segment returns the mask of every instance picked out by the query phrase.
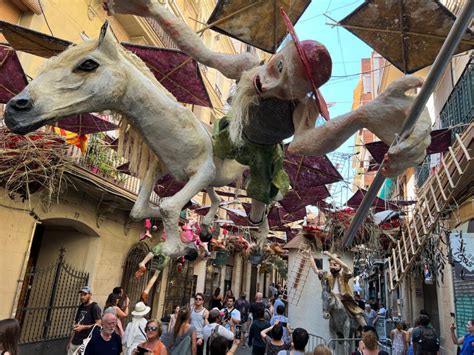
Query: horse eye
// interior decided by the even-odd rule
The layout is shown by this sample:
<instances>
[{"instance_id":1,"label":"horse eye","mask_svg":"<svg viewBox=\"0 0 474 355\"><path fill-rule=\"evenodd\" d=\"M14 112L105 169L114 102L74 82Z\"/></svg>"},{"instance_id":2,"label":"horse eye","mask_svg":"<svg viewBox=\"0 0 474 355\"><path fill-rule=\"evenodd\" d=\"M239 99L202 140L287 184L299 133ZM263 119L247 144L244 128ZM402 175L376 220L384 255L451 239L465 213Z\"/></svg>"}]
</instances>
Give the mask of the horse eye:
<instances>
[{"instance_id":1,"label":"horse eye","mask_svg":"<svg viewBox=\"0 0 474 355\"><path fill-rule=\"evenodd\" d=\"M99 64L93 60L92 59L88 59L84 61L76 67L76 70L87 72L89 72L93 71L100 66L99 65Z\"/></svg>"},{"instance_id":2,"label":"horse eye","mask_svg":"<svg viewBox=\"0 0 474 355\"><path fill-rule=\"evenodd\" d=\"M279 73L282 73L283 69L283 61L279 61L281 62L278 62L277 66Z\"/></svg>"}]
</instances>

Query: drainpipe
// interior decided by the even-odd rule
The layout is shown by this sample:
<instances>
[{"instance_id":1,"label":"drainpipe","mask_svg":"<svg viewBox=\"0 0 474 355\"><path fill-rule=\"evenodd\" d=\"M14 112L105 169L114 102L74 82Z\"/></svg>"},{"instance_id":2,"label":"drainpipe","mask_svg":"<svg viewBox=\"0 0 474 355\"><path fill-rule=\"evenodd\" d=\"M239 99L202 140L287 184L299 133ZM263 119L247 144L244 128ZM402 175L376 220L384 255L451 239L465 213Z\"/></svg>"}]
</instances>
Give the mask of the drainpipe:
<instances>
[{"instance_id":1,"label":"drainpipe","mask_svg":"<svg viewBox=\"0 0 474 355\"><path fill-rule=\"evenodd\" d=\"M432 66L430 71L411 109L400 134L400 139L406 138L412 130L419 116L422 112L443 73L450 62L451 58L468 28L471 21L474 10L474 0L467 0L458 18L457 18ZM357 232L364 221L371 206L386 178L380 173L383 167L382 163L372 183L356 213L349 228L346 230L343 241L343 246L347 248L351 246L354 238Z\"/></svg>"},{"instance_id":2,"label":"drainpipe","mask_svg":"<svg viewBox=\"0 0 474 355\"><path fill-rule=\"evenodd\" d=\"M37 224L41 224L40 221L35 220L33 223L31 234L28 242L28 246L23 260L22 266L17 283L17 287L15 293L11 313L11 318L15 318L16 314L20 295L23 285L24 279L27 269L28 261L31 253L31 249L34 238L35 233Z\"/></svg>"}]
</instances>

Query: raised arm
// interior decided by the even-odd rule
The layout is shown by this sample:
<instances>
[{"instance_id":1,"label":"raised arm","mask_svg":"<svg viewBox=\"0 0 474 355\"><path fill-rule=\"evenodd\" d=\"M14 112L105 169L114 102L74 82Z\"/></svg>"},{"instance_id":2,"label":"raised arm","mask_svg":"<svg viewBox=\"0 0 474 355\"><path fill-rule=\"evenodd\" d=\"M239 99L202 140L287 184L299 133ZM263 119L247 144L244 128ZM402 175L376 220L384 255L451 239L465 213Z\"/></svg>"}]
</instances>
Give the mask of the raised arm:
<instances>
[{"instance_id":1,"label":"raised arm","mask_svg":"<svg viewBox=\"0 0 474 355\"><path fill-rule=\"evenodd\" d=\"M176 44L180 50L205 65L214 68L220 72L225 76L232 79L239 79L243 72L252 68L259 64L259 59L255 56L248 52L237 54L226 54L213 52L207 48L197 34L180 19L175 16L165 7L156 1L150 0L106 0L104 3L104 8L110 16L115 13L135 15L145 17L151 17L157 21L161 27L172 39Z\"/></svg>"},{"instance_id":2,"label":"raised arm","mask_svg":"<svg viewBox=\"0 0 474 355\"><path fill-rule=\"evenodd\" d=\"M455 330L456 329L454 324L452 324L450 328L451 330L451 337L454 345L459 345L463 344L464 340L464 336L459 338L456 337Z\"/></svg>"},{"instance_id":3,"label":"raised arm","mask_svg":"<svg viewBox=\"0 0 474 355\"><path fill-rule=\"evenodd\" d=\"M352 274L352 269L339 258L337 256L333 255L327 251L323 251L325 252L323 254L327 256L332 260L339 264L344 271L344 272L348 274Z\"/></svg>"}]
</instances>

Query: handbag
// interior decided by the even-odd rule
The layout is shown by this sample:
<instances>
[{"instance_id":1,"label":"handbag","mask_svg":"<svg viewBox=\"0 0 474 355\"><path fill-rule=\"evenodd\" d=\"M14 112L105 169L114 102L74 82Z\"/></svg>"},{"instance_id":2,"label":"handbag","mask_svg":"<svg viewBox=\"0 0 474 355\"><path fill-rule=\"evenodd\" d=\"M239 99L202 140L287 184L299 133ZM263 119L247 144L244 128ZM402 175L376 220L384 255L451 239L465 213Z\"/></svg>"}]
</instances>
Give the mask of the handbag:
<instances>
[{"instance_id":1,"label":"handbag","mask_svg":"<svg viewBox=\"0 0 474 355\"><path fill-rule=\"evenodd\" d=\"M83 340L82 344L74 351L73 355L83 355L85 352L86 348L92 337L93 333L94 330L97 325L95 323L87 337L84 339Z\"/></svg>"}]
</instances>

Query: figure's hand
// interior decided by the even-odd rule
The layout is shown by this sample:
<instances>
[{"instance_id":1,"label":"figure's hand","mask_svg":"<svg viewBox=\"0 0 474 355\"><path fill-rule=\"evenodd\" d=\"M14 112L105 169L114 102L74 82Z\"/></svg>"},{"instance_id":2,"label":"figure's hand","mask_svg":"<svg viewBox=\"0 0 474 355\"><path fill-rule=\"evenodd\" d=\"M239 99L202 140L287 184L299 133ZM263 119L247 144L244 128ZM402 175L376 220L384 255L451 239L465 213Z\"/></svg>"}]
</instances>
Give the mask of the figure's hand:
<instances>
[{"instance_id":1,"label":"figure's hand","mask_svg":"<svg viewBox=\"0 0 474 355\"><path fill-rule=\"evenodd\" d=\"M103 3L103 7L109 16L116 14L127 14L141 16L146 17L151 15L150 11L153 1L151 0L104 0Z\"/></svg>"},{"instance_id":2,"label":"figure's hand","mask_svg":"<svg viewBox=\"0 0 474 355\"><path fill-rule=\"evenodd\" d=\"M377 136L385 143L390 146L400 132L407 117L415 98L406 94L407 91L420 87L423 83L423 79L407 75L389 85L385 91L374 100L360 108L363 113L362 121L364 126ZM384 166L382 170L383 175L393 177L402 174L406 168L418 165L424 158L426 154L426 149L430 143L431 121L430 117L426 109L418 119L411 133L406 139L402 140L390 148L384 160Z\"/></svg>"}]
</instances>

